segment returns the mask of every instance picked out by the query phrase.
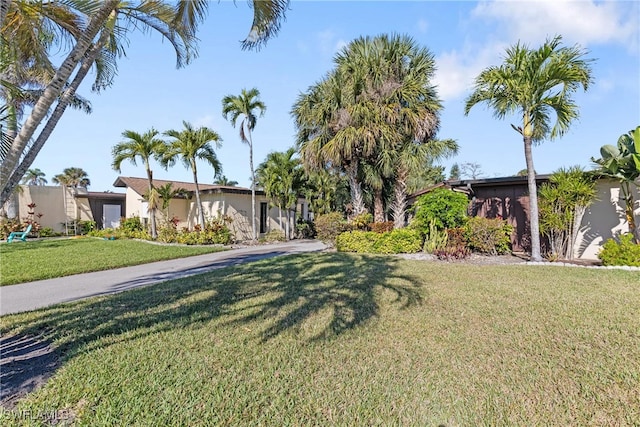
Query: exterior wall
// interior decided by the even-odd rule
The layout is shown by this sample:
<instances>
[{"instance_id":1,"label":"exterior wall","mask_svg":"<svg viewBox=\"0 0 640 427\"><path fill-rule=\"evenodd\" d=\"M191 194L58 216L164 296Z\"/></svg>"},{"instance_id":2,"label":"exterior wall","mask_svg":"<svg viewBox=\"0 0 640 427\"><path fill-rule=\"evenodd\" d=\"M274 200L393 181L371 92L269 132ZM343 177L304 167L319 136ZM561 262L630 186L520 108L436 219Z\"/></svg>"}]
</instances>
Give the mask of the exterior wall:
<instances>
[{"instance_id":1,"label":"exterior wall","mask_svg":"<svg viewBox=\"0 0 640 427\"><path fill-rule=\"evenodd\" d=\"M526 185L514 185L494 187L486 187L474 188L475 194L471 201L471 215L489 218L501 218L507 221L514 229L511 238L512 249L516 252L530 251L529 225L528 221L529 213L529 206L528 190Z\"/></svg>"},{"instance_id":2,"label":"exterior wall","mask_svg":"<svg viewBox=\"0 0 640 427\"><path fill-rule=\"evenodd\" d=\"M143 197L132 189L127 187L126 194L126 210L125 217L130 218L136 216L143 218L149 217L145 208L143 208Z\"/></svg>"},{"instance_id":3,"label":"exterior wall","mask_svg":"<svg viewBox=\"0 0 640 427\"><path fill-rule=\"evenodd\" d=\"M596 184L597 199L587 210L583 219L574 252L575 257L586 259L597 259L597 255L602 245L609 239L620 233L625 233L629 231L625 215L625 205L621 197L620 185L616 182L608 180L601 180ZM637 186L634 191L636 225L640 227L640 193Z\"/></svg>"},{"instance_id":4,"label":"exterior wall","mask_svg":"<svg viewBox=\"0 0 640 427\"><path fill-rule=\"evenodd\" d=\"M18 198L18 210L20 219L26 218L29 211L28 205L32 203L36 203L35 214L42 213L43 216L35 220L43 227L49 227L58 232L64 232L66 219L71 220L78 218L70 215L67 217L64 204L65 196L62 186L40 186L20 185L22 190ZM72 189L67 188L66 197L68 211L73 214L77 214L78 210ZM89 215L92 213L89 208Z\"/></svg>"}]
</instances>

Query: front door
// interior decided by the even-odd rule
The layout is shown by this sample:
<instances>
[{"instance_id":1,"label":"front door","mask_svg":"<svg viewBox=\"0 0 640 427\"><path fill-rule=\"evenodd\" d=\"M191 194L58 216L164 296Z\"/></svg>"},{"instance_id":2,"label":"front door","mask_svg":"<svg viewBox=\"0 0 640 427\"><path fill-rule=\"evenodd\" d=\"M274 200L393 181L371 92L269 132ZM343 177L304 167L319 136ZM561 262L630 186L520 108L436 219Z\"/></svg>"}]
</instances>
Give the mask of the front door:
<instances>
[{"instance_id":1,"label":"front door","mask_svg":"<svg viewBox=\"0 0 640 427\"><path fill-rule=\"evenodd\" d=\"M103 207L103 228L115 228L119 227L120 223L121 213L121 205L112 205L104 204Z\"/></svg>"}]
</instances>

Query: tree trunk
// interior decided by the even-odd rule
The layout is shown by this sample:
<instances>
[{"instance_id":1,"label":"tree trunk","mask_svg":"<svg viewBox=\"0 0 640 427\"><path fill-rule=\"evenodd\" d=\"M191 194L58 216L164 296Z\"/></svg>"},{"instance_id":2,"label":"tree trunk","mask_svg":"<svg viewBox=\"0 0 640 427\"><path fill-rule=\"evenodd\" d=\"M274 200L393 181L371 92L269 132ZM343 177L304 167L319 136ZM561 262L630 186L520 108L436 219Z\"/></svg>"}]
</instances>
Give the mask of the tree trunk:
<instances>
[{"instance_id":1,"label":"tree trunk","mask_svg":"<svg viewBox=\"0 0 640 427\"><path fill-rule=\"evenodd\" d=\"M355 216L359 215L365 212L365 209L361 184L357 179L358 165L357 161L354 161L346 167L346 170L349 183L353 209L352 215Z\"/></svg>"},{"instance_id":2,"label":"tree trunk","mask_svg":"<svg viewBox=\"0 0 640 427\"><path fill-rule=\"evenodd\" d=\"M394 229L399 229L404 227L405 223L406 197L406 190L407 170L401 168L398 172L394 187L394 201L391 207L394 220Z\"/></svg>"},{"instance_id":3,"label":"tree trunk","mask_svg":"<svg viewBox=\"0 0 640 427\"><path fill-rule=\"evenodd\" d=\"M622 182L621 187L623 194L625 205L625 214L628 224L629 231L632 235L636 244L640 244L640 231L636 227L634 212L634 206L635 202L634 200L631 186L629 182Z\"/></svg>"},{"instance_id":4,"label":"tree trunk","mask_svg":"<svg viewBox=\"0 0 640 427\"><path fill-rule=\"evenodd\" d=\"M532 154L532 138L527 136L523 136L524 144L525 157L528 175L529 208L531 251L531 261L542 261L540 246L539 219L538 208L537 191L536 178Z\"/></svg>"},{"instance_id":5,"label":"tree trunk","mask_svg":"<svg viewBox=\"0 0 640 427\"><path fill-rule=\"evenodd\" d=\"M192 169L194 178L195 190L196 202L198 210L198 217L199 223L201 227L201 231L204 231L205 227L205 223L204 216L199 190L197 174L197 167L194 158L191 162Z\"/></svg>"},{"instance_id":6,"label":"tree trunk","mask_svg":"<svg viewBox=\"0 0 640 427\"><path fill-rule=\"evenodd\" d=\"M30 115L24 123L20 132L14 140L10 149L0 168L0 183L2 183L2 192L3 198L10 177L18 164L21 156L38 127L49 112L50 108L60 95L69 78L77 66L83 59L87 50L91 47L93 39L103 26L108 17L116 8L120 0L106 0L96 14L92 16L87 28L83 31L74 47L56 72L52 80L45 88L42 95L33 107Z\"/></svg>"},{"instance_id":7,"label":"tree trunk","mask_svg":"<svg viewBox=\"0 0 640 427\"><path fill-rule=\"evenodd\" d=\"M379 189L375 189L374 200L374 222L380 223L384 221L384 209L383 192L381 188Z\"/></svg>"},{"instance_id":8,"label":"tree trunk","mask_svg":"<svg viewBox=\"0 0 640 427\"><path fill-rule=\"evenodd\" d=\"M251 130L247 127L248 131L249 143L249 148L250 152L249 155L250 159L251 181L251 201L252 211L251 215L252 221L252 240L257 240L256 226L255 203L255 175L253 162L253 158L252 139Z\"/></svg>"},{"instance_id":9,"label":"tree trunk","mask_svg":"<svg viewBox=\"0 0 640 427\"><path fill-rule=\"evenodd\" d=\"M153 240L157 239L157 235L156 212L156 208L155 206L150 210L151 219L150 217L151 229L151 236ZM145 160L146 165L146 169L148 180L148 189L149 195L150 197L153 190L153 177L151 169L150 169L148 160L149 159Z\"/></svg>"},{"instance_id":10,"label":"tree trunk","mask_svg":"<svg viewBox=\"0 0 640 427\"><path fill-rule=\"evenodd\" d=\"M59 99L56 107L43 128L37 138L28 150L23 159L15 170L11 174L0 195L0 201L5 200L5 197L9 197L11 193L20 180L31 166L35 160L38 154L52 133L83 80L89 72L99 53L108 40L109 34L106 30L101 36L98 42L92 45L82 60L80 67L75 77Z\"/></svg>"}]
</instances>

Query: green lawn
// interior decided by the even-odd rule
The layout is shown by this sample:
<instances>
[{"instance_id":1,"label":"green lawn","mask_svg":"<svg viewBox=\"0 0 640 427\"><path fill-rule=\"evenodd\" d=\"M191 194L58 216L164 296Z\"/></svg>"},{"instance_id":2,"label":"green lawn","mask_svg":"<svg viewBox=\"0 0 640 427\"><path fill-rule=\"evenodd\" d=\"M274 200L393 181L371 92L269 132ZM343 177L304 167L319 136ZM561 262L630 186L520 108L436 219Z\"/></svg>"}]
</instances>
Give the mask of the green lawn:
<instances>
[{"instance_id":1,"label":"green lawn","mask_svg":"<svg viewBox=\"0 0 640 427\"><path fill-rule=\"evenodd\" d=\"M217 246L179 246L159 245L133 240L106 240L94 238L82 238L78 239L57 239L0 244L1 269L0 273L0 286L102 270L197 255L225 250L225 248Z\"/></svg>"},{"instance_id":2,"label":"green lawn","mask_svg":"<svg viewBox=\"0 0 640 427\"><path fill-rule=\"evenodd\" d=\"M537 266L480 266L405 260L393 257L328 253L290 256L217 270L211 273L119 294L0 319L1 334L40 334L54 342L65 359L62 367L44 388L24 400L16 410L36 414L60 411L73 417L77 425L207 426L212 425L405 425L428 426L637 425L640 417L640 276L637 272ZM16 424L18 417L5 412L2 425Z\"/></svg>"}]
</instances>

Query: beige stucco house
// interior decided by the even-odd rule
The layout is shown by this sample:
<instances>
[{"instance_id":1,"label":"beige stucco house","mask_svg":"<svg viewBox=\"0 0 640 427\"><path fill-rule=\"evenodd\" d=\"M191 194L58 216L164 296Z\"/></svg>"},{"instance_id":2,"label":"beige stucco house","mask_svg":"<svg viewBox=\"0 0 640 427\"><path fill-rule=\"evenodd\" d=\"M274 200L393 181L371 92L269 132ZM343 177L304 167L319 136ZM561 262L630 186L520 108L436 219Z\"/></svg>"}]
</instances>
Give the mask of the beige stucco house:
<instances>
[{"instance_id":1,"label":"beige stucco house","mask_svg":"<svg viewBox=\"0 0 640 427\"><path fill-rule=\"evenodd\" d=\"M250 240L252 227L251 220L251 190L247 188L206 184L199 184L199 188L204 212L205 219L218 218L222 216L228 216L232 220L229 226L235 236L236 240ZM189 182L154 180L154 186L159 187L171 183L174 190L180 188L186 191L186 196L177 197L171 200L168 211L167 219L161 209L157 209L157 217L160 221L176 217L179 221L178 227L186 227L191 229L197 224L197 210L194 193L195 185ZM146 178L126 177L118 177L114 183L115 187L126 188L126 217L138 216L143 219L149 219L148 205L143 196L148 192L148 182ZM274 230L286 231L286 214L270 204L268 199L263 191L256 190L256 227L260 236ZM308 204L304 198L299 198L295 208L290 210L290 230L294 230L296 215L301 215L305 219L309 217Z\"/></svg>"},{"instance_id":2,"label":"beige stucco house","mask_svg":"<svg viewBox=\"0 0 640 427\"><path fill-rule=\"evenodd\" d=\"M38 222L41 227L49 227L58 232L74 234L78 221L95 221L98 228L114 227L118 225L121 217L124 213L124 205L125 195L121 193L104 192L90 192L83 188L76 188L57 186L20 185L11 200L7 202L3 208L3 214L11 218L18 218L23 220L29 217L29 212L33 212L34 220ZM32 204L37 205L32 209L28 206Z\"/></svg>"}]
</instances>

